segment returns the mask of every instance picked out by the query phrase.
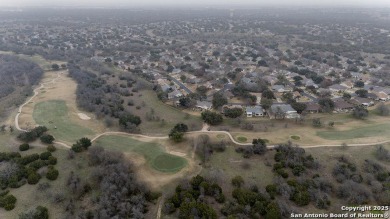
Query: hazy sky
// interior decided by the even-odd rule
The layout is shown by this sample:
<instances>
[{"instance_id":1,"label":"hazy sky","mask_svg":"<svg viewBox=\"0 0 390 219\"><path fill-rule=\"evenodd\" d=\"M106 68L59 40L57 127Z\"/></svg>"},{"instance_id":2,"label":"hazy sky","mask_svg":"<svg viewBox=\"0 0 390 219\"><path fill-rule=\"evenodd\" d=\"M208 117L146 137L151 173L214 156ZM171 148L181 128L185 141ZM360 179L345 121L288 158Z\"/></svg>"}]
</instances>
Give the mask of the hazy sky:
<instances>
[{"instance_id":1,"label":"hazy sky","mask_svg":"<svg viewBox=\"0 0 390 219\"><path fill-rule=\"evenodd\" d=\"M129 7L152 6L164 6L169 5L188 6L195 5L199 6L232 5L237 5L241 6L250 5L257 5L278 6L283 5L306 6L353 6L376 7L381 6L390 7L390 0L270 0L198 0L144 0L140 1L130 0L0 0L0 7L20 7L27 6L25 7L33 6L37 7L54 6L68 6L111 7L119 7L124 6Z\"/></svg>"}]
</instances>

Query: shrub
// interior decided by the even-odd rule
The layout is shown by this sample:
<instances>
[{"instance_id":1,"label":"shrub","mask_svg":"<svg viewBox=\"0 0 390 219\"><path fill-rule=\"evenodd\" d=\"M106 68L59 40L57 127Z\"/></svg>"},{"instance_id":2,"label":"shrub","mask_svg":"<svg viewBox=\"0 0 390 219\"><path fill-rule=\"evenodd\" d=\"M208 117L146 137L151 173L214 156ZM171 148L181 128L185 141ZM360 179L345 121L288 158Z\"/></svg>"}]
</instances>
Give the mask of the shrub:
<instances>
[{"instance_id":1,"label":"shrub","mask_svg":"<svg viewBox=\"0 0 390 219\"><path fill-rule=\"evenodd\" d=\"M81 145L84 149L86 149L92 145L92 143L90 139L84 137L80 139L79 139L77 143Z\"/></svg>"},{"instance_id":2,"label":"shrub","mask_svg":"<svg viewBox=\"0 0 390 219\"><path fill-rule=\"evenodd\" d=\"M35 170L37 170L47 165L47 163L45 161L41 160L36 160L32 162L31 162L29 166L31 168Z\"/></svg>"},{"instance_id":3,"label":"shrub","mask_svg":"<svg viewBox=\"0 0 390 219\"><path fill-rule=\"evenodd\" d=\"M14 209L16 201L17 201L16 197L12 195L6 195L0 198L0 207L2 207L6 210L9 211L13 209Z\"/></svg>"},{"instance_id":4,"label":"shrub","mask_svg":"<svg viewBox=\"0 0 390 219\"><path fill-rule=\"evenodd\" d=\"M48 210L47 208L42 206L37 206L36 209L28 211L19 215L19 219L48 219L49 217Z\"/></svg>"},{"instance_id":5,"label":"shrub","mask_svg":"<svg viewBox=\"0 0 390 219\"><path fill-rule=\"evenodd\" d=\"M40 175L35 172L33 172L29 174L27 180L28 184L36 184L38 183L40 179Z\"/></svg>"},{"instance_id":6,"label":"shrub","mask_svg":"<svg viewBox=\"0 0 390 219\"><path fill-rule=\"evenodd\" d=\"M221 123L222 123L223 119L222 115L219 114L214 112L208 111L206 111L201 113L201 116L204 121L205 122L211 125L217 125Z\"/></svg>"},{"instance_id":7,"label":"shrub","mask_svg":"<svg viewBox=\"0 0 390 219\"><path fill-rule=\"evenodd\" d=\"M46 176L47 179L51 180L55 180L57 179L59 174L58 170L56 170L53 166L49 166Z\"/></svg>"},{"instance_id":8,"label":"shrub","mask_svg":"<svg viewBox=\"0 0 390 219\"><path fill-rule=\"evenodd\" d=\"M57 164L57 158L52 156L51 155L48 159L48 164L53 165Z\"/></svg>"},{"instance_id":9,"label":"shrub","mask_svg":"<svg viewBox=\"0 0 390 219\"><path fill-rule=\"evenodd\" d=\"M22 143L19 147L19 150L22 151L26 151L30 148L29 144L25 143L23 145Z\"/></svg>"},{"instance_id":10,"label":"shrub","mask_svg":"<svg viewBox=\"0 0 390 219\"><path fill-rule=\"evenodd\" d=\"M43 160L48 160L51 155L51 153L49 152L44 152L40 154L40 159Z\"/></svg>"},{"instance_id":11,"label":"shrub","mask_svg":"<svg viewBox=\"0 0 390 219\"><path fill-rule=\"evenodd\" d=\"M84 148L80 145L78 144L73 144L71 148L74 152L78 153L83 151Z\"/></svg>"},{"instance_id":12,"label":"shrub","mask_svg":"<svg viewBox=\"0 0 390 219\"><path fill-rule=\"evenodd\" d=\"M53 145L49 145L48 144L47 149L49 152L53 152L56 151L56 147Z\"/></svg>"},{"instance_id":13,"label":"shrub","mask_svg":"<svg viewBox=\"0 0 390 219\"><path fill-rule=\"evenodd\" d=\"M39 159L39 155L35 153L36 154L27 155L21 158L20 157L19 163L23 165L25 165L35 161Z\"/></svg>"},{"instance_id":14,"label":"shrub","mask_svg":"<svg viewBox=\"0 0 390 219\"><path fill-rule=\"evenodd\" d=\"M231 181L232 185L238 188L240 188L242 184L243 186L244 182L244 181L242 177L241 176L238 176L234 177Z\"/></svg>"},{"instance_id":15,"label":"shrub","mask_svg":"<svg viewBox=\"0 0 390 219\"><path fill-rule=\"evenodd\" d=\"M53 136L48 134L45 134L40 137L41 142L45 143L46 144L52 144L54 140L55 140Z\"/></svg>"}]
</instances>

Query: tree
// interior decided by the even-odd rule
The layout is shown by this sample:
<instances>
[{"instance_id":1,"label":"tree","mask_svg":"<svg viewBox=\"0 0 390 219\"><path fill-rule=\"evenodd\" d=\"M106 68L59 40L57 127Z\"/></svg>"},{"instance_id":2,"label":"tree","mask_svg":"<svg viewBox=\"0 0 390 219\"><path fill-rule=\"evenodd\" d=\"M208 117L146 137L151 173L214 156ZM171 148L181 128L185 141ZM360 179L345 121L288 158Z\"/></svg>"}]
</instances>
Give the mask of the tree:
<instances>
[{"instance_id":1,"label":"tree","mask_svg":"<svg viewBox=\"0 0 390 219\"><path fill-rule=\"evenodd\" d=\"M234 176L236 177L232 178L231 182L234 187L239 188L244 184L244 181L242 177L240 176Z\"/></svg>"},{"instance_id":2,"label":"tree","mask_svg":"<svg viewBox=\"0 0 390 219\"><path fill-rule=\"evenodd\" d=\"M207 95L206 94L208 90L209 89L205 86L202 85L196 88L196 92L201 96L203 97Z\"/></svg>"},{"instance_id":3,"label":"tree","mask_svg":"<svg viewBox=\"0 0 390 219\"><path fill-rule=\"evenodd\" d=\"M354 92L360 97L363 98L367 98L368 92L368 91L364 89L360 89Z\"/></svg>"},{"instance_id":4,"label":"tree","mask_svg":"<svg viewBox=\"0 0 390 219\"><path fill-rule=\"evenodd\" d=\"M126 113L121 116L120 116L119 120L119 124L122 128L126 129L130 129L131 128L131 124L137 126L141 124L141 118L139 116L135 116L135 115L128 113Z\"/></svg>"},{"instance_id":5,"label":"tree","mask_svg":"<svg viewBox=\"0 0 390 219\"><path fill-rule=\"evenodd\" d=\"M59 174L59 171L54 168L53 166L49 166L48 169L47 174L46 172L46 177L47 179L52 180L52 181L57 179Z\"/></svg>"},{"instance_id":6,"label":"tree","mask_svg":"<svg viewBox=\"0 0 390 219\"><path fill-rule=\"evenodd\" d=\"M380 103L377 107L376 109L379 115L383 116L387 116L390 115L390 111L389 107L382 103Z\"/></svg>"},{"instance_id":7,"label":"tree","mask_svg":"<svg viewBox=\"0 0 390 219\"><path fill-rule=\"evenodd\" d=\"M355 118L359 119L363 119L367 117L368 117L368 111L364 106L358 105L360 106L355 106L353 111L352 114Z\"/></svg>"},{"instance_id":8,"label":"tree","mask_svg":"<svg viewBox=\"0 0 390 219\"><path fill-rule=\"evenodd\" d=\"M204 121L205 122L211 125L217 125L221 123L222 123L223 119L222 115L214 112L209 111L205 111L201 113L201 116Z\"/></svg>"},{"instance_id":9,"label":"tree","mask_svg":"<svg viewBox=\"0 0 390 219\"><path fill-rule=\"evenodd\" d=\"M258 62L258 66L268 67L268 65L266 61L264 60L259 60Z\"/></svg>"},{"instance_id":10,"label":"tree","mask_svg":"<svg viewBox=\"0 0 390 219\"><path fill-rule=\"evenodd\" d=\"M262 98L261 101L261 105L263 108L263 109L267 110L272 106L273 102L273 101L272 99Z\"/></svg>"},{"instance_id":11,"label":"tree","mask_svg":"<svg viewBox=\"0 0 390 219\"><path fill-rule=\"evenodd\" d=\"M56 71L58 71L60 67L58 64L52 64L51 68Z\"/></svg>"},{"instance_id":12,"label":"tree","mask_svg":"<svg viewBox=\"0 0 390 219\"><path fill-rule=\"evenodd\" d=\"M73 144L71 149L75 152L82 152L83 150L87 150L92 144L91 140L85 137L84 137L80 139L74 144Z\"/></svg>"},{"instance_id":13,"label":"tree","mask_svg":"<svg viewBox=\"0 0 390 219\"><path fill-rule=\"evenodd\" d=\"M253 153L256 154L262 155L262 154L266 153L267 149L266 142L268 142L264 139L259 138L257 139L253 139L252 144Z\"/></svg>"},{"instance_id":14,"label":"tree","mask_svg":"<svg viewBox=\"0 0 390 219\"><path fill-rule=\"evenodd\" d=\"M274 95L273 91L272 91L268 89L266 91L265 89L262 93L262 98L272 99L276 99Z\"/></svg>"},{"instance_id":15,"label":"tree","mask_svg":"<svg viewBox=\"0 0 390 219\"><path fill-rule=\"evenodd\" d=\"M364 87L364 82L362 81L356 81L354 84L355 87L359 87L360 88Z\"/></svg>"},{"instance_id":16,"label":"tree","mask_svg":"<svg viewBox=\"0 0 390 219\"><path fill-rule=\"evenodd\" d=\"M266 212L265 219L280 219L282 218L281 214L280 209L277 203L273 202L269 203L271 204L268 204Z\"/></svg>"},{"instance_id":17,"label":"tree","mask_svg":"<svg viewBox=\"0 0 390 219\"><path fill-rule=\"evenodd\" d=\"M350 100L351 98L351 94L344 92L343 95L343 99L346 100Z\"/></svg>"},{"instance_id":18,"label":"tree","mask_svg":"<svg viewBox=\"0 0 390 219\"><path fill-rule=\"evenodd\" d=\"M183 132L173 131L174 132L170 132L169 137L171 139L175 142L181 142L183 140L184 134Z\"/></svg>"},{"instance_id":19,"label":"tree","mask_svg":"<svg viewBox=\"0 0 390 219\"><path fill-rule=\"evenodd\" d=\"M28 184L37 184L41 177L40 176L40 175L35 172L33 172L29 174L27 180Z\"/></svg>"},{"instance_id":20,"label":"tree","mask_svg":"<svg viewBox=\"0 0 390 219\"><path fill-rule=\"evenodd\" d=\"M227 117L231 118L235 118L240 117L243 113L243 109L235 107L236 108L228 108L224 110L224 115Z\"/></svg>"},{"instance_id":21,"label":"tree","mask_svg":"<svg viewBox=\"0 0 390 219\"><path fill-rule=\"evenodd\" d=\"M275 112L273 112L274 114L275 119L285 119L286 115L286 113L282 110L280 106L277 106L275 110Z\"/></svg>"},{"instance_id":22,"label":"tree","mask_svg":"<svg viewBox=\"0 0 390 219\"><path fill-rule=\"evenodd\" d=\"M322 111L327 112L332 112L334 109L335 105L332 99L328 98L323 98L321 99L320 99L318 103L321 107Z\"/></svg>"},{"instance_id":23,"label":"tree","mask_svg":"<svg viewBox=\"0 0 390 219\"><path fill-rule=\"evenodd\" d=\"M292 108L294 108L297 112L297 113L301 114L307 107L307 105L303 103L296 102L292 102L294 103L291 103Z\"/></svg>"},{"instance_id":24,"label":"tree","mask_svg":"<svg viewBox=\"0 0 390 219\"><path fill-rule=\"evenodd\" d=\"M184 97L183 97L179 99L180 106L188 108L194 107L196 105L196 101L190 97L188 96Z\"/></svg>"},{"instance_id":25,"label":"tree","mask_svg":"<svg viewBox=\"0 0 390 219\"><path fill-rule=\"evenodd\" d=\"M23 213L19 215L19 219L49 219L48 209L47 208L42 206L38 206L33 210L31 210L27 212Z\"/></svg>"},{"instance_id":26,"label":"tree","mask_svg":"<svg viewBox=\"0 0 390 219\"><path fill-rule=\"evenodd\" d=\"M188 131L188 126L182 123L178 123L180 124L176 124L174 128L170 131L169 138L176 142L179 142L183 140L184 133Z\"/></svg>"},{"instance_id":27,"label":"tree","mask_svg":"<svg viewBox=\"0 0 390 219\"><path fill-rule=\"evenodd\" d=\"M49 152L53 152L56 151L56 147L53 145L49 145L48 144L47 149Z\"/></svg>"},{"instance_id":28,"label":"tree","mask_svg":"<svg viewBox=\"0 0 390 219\"><path fill-rule=\"evenodd\" d=\"M179 124L176 124L172 130L173 131L183 132L187 132L188 131L188 127L187 125L182 123L177 123Z\"/></svg>"},{"instance_id":29,"label":"tree","mask_svg":"<svg viewBox=\"0 0 390 219\"><path fill-rule=\"evenodd\" d=\"M52 144L54 140L55 140L53 136L48 134L45 134L41 136L40 139L42 143L48 144Z\"/></svg>"},{"instance_id":30,"label":"tree","mask_svg":"<svg viewBox=\"0 0 390 219\"><path fill-rule=\"evenodd\" d=\"M213 108L216 109L217 109L228 103L228 100L227 99L222 93L218 92L213 95L212 105L213 103Z\"/></svg>"},{"instance_id":31,"label":"tree","mask_svg":"<svg viewBox=\"0 0 390 219\"><path fill-rule=\"evenodd\" d=\"M312 125L315 127L321 127L322 126L322 122L321 122L320 118L314 118L312 121Z\"/></svg>"},{"instance_id":32,"label":"tree","mask_svg":"<svg viewBox=\"0 0 390 219\"><path fill-rule=\"evenodd\" d=\"M51 152L45 151L47 152L42 152L40 155L40 159L43 160L48 160L50 156L51 157L52 156Z\"/></svg>"},{"instance_id":33,"label":"tree","mask_svg":"<svg viewBox=\"0 0 390 219\"><path fill-rule=\"evenodd\" d=\"M216 57L220 56L220 52L218 51L213 51L212 55Z\"/></svg>"},{"instance_id":34,"label":"tree","mask_svg":"<svg viewBox=\"0 0 390 219\"><path fill-rule=\"evenodd\" d=\"M29 149L30 148L29 144L25 143L23 145L22 143L19 147L20 152L21 151L25 151Z\"/></svg>"},{"instance_id":35,"label":"tree","mask_svg":"<svg viewBox=\"0 0 390 219\"><path fill-rule=\"evenodd\" d=\"M78 153L83 151L84 149L81 145L77 144L73 144L71 148L74 152Z\"/></svg>"}]
</instances>

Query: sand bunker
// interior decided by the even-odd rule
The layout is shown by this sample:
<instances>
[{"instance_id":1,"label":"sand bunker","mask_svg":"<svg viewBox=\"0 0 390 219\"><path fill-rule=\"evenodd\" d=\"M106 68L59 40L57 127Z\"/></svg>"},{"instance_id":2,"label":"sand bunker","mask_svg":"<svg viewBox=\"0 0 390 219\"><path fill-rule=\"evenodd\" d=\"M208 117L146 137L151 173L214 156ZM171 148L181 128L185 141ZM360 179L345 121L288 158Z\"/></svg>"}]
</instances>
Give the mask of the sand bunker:
<instances>
[{"instance_id":1,"label":"sand bunker","mask_svg":"<svg viewBox=\"0 0 390 219\"><path fill-rule=\"evenodd\" d=\"M175 151L169 151L170 154L182 157L185 157L186 155L186 154L181 152Z\"/></svg>"},{"instance_id":2,"label":"sand bunker","mask_svg":"<svg viewBox=\"0 0 390 219\"><path fill-rule=\"evenodd\" d=\"M91 118L85 114L83 113L79 113L76 115L78 115L80 119L85 120L90 120Z\"/></svg>"}]
</instances>

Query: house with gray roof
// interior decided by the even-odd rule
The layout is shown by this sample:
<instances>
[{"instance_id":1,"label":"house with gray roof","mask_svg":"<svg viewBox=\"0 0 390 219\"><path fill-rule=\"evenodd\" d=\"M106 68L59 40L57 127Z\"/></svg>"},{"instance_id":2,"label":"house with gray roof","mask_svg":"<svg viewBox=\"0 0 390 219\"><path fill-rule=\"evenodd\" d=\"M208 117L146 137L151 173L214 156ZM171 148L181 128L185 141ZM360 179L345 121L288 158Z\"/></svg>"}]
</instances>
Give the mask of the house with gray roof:
<instances>
[{"instance_id":1,"label":"house with gray roof","mask_svg":"<svg viewBox=\"0 0 390 219\"><path fill-rule=\"evenodd\" d=\"M269 116L270 114L270 118L272 118L272 115L275 119L278 118L283 118L291 119L298 118L300 117L296 110L292 108L293 107L289 104L272 104L274 105L271 105Z\"/></svg>"},{"instance_id":2,"label":"house with gray roof","mask_svg":"<svg viewBox=\"0 0 390 219\"><path fill-rule=\"evenodd\" d=\"M173 99L178 98L183 96L183 95L179 90L175 90L169 93L168 94L168 99Z\"/></svg>"},{"instance_id":3,"label":"house with gray roof","mask_svg":"<svg viewBox=\"0 0 390 219\"><path fill-rule=\"evenodd\" d=\"M201 110L210 110L212 107L212 103L208 101L197 101L196 105L195 107Z\"/></svg>"},{"instance_id":4,"label":"house with gray roof","mask_svg":"<svg viewBox=\"0 0 390 219\"><path fill-rule=\"evenodd\" d=\"M247 117L257 117L264 116L264 111L262 107L260 106L249 106L247 107L246 108L246 113Z\"/></svg>"}]
</instances>

